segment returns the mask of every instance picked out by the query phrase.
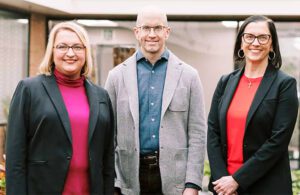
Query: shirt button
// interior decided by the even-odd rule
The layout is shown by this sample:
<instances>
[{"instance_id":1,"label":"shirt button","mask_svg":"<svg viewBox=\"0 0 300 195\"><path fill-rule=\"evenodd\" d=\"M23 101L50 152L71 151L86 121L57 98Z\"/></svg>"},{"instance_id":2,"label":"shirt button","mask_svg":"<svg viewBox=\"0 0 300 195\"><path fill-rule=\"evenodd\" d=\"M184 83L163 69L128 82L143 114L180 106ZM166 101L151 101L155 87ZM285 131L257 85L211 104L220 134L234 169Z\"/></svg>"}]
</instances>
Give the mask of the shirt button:
<instances>
[{"instance_id":1,"label":"shirt button","mask_svg":"<svg viewBox=\"0 0 300 195\"><path fill-rule=\"evenodd\" d=\"M157 136L153 135L152 134L152 138L155 138Z\"/></svg>"},{"instance_id":2,"label":"shirt button","mask_svg":"<svg viewBox=\"0 0 300 195\"><path fill-rule=\"evenodd\" d=\"M152 107L154 104L153 102L149 104L151 104Z\"/></svg>"},{"instance_id":3,"label":"shirt button","mask_svg":"<svg viewBox=\"0 0 300 195\"><path fill-rule=\"evenodd\" d=\"M156 87L152 86L151 85L151 89L154 89Z\"/></svg>"},{"instance_id":4,"label":"shirt button","mask_svg":"<svg viewBox=\"0 0 300 195\"><path fill-rule=\"evenodd\" d=\"M154 75L155 71L154 70L151 71Z\"/></svg>"},{"instance_id":5,"label":"shirt button","mask_svg":"<svg viewBox=\"0 0 300 195\"><path fill-rule=\"evenodd\" d=\"M153 118L150 120L153 122L156 120Z\"/></svg>"}]
</instances>

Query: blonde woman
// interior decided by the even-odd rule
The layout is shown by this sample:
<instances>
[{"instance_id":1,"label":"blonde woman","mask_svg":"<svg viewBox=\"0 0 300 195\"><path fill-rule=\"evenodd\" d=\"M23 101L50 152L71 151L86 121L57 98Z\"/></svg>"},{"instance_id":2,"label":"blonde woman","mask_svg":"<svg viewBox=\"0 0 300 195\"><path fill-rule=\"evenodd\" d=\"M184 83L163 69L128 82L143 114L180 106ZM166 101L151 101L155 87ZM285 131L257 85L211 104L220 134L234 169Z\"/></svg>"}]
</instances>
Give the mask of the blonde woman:
<instances>
[{"instance_id":1,"label":"blonde woman","mask_svg":"<svg viewBox=\"0 0 300 195\"><path fill-rule=\"evenodd\" d=\"M86 31L80 26L73 22L64 22L58 24L51 30L44 59L40 65L40 75L20 81L12 99L8 124L7 147L7 171L7 195L24 194L80 194L84 195L91 194L107 195L113 193L114 174L113 117L110 100L106 91L90 82L87 78L91 71L92 65L90 46Z\"/></svg>"}]
</instances>

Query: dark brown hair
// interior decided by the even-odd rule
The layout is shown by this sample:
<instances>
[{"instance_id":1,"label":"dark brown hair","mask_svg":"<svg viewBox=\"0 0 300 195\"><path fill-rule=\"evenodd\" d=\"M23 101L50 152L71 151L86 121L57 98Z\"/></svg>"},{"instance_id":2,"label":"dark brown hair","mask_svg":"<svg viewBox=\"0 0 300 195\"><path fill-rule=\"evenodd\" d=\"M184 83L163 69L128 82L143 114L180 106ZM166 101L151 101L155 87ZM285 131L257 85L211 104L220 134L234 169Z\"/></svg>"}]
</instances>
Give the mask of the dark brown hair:
<instances>
[{"instance_id":1,"label":"dark brown hair","mask_svg":"<svg viewBox=\"0 0 300 195\"><path fill-rule=\"evenodd\" d=\"M240 58L238 55L239 50L241 49L242 37L242 36L247 25L253 22L266 22L268 23L268 27L271 34L271 35L273 50L275 52L275 56L271 55L269 59L268 58L268 63L274 67L276 69L280 69L280 68L282 64L282 60L279 45L277 33L276 28L274 22L270 19L264 16L260 15L254 15L247 18L246 19L239 29L236 39L234 48L234 52L233 57L235 65L238 66L245 65L245 61L244 58Z\"/></svg>"}]
</instances>

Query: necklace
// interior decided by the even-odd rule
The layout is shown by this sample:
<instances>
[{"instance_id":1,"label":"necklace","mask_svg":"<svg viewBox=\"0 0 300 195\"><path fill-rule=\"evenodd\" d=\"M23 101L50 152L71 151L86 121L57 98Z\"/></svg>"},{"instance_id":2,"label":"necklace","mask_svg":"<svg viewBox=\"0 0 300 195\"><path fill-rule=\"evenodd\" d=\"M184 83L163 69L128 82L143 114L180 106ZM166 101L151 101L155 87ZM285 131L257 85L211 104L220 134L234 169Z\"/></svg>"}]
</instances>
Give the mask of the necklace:
<instances>
[{"instance_id":1,"label":"necklace","mask_svg":"<svg viewBox=\"0 0 300 195\"><path fill-rule=\"evenodd\" d=\"M245 74L244 76L247 82L248 88L249 90L252 86L252 83L254 80L251 81L250 77L249 79Z\"/></svg>"},{"instance_id":2,"label":"necklace","mask_svg":"<svg viewBox=\"0 0 300 195\"><path fill-rule=\"evenodd\" d=\"M262 76L253 78L250 78L248 77L244 74L245 79L244 80L245 84L246 83L249 90L252 89L252 85L253 86L255 90L258 84L259 85L263 77Z\"/></svg>"},{"instance_id":3,"label":"necklace","mask_svg":"<svg viewBox=\"0 0 300 195\"><path fill-rule=\"evenodd\" d=\"M246 77L248 81L248 88L251 88L252 84L251 80L250 79Z\"/></svg>"}]
</instances>

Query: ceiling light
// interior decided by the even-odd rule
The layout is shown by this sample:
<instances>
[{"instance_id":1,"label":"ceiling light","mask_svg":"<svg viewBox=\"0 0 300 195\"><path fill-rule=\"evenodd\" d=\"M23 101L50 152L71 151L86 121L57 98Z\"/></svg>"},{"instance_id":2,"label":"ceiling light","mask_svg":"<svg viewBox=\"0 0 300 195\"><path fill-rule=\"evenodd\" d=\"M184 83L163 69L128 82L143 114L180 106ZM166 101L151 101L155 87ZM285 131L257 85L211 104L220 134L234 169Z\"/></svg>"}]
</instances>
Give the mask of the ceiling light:
<instances>
[{"instance_id":1,"label":"ceiling light","mask_svg":"<svg viewBox=\"0 0 300 195\"><path fill-rule=\"evenodd\" d=\"M17 19L17 22L20 23L24 24L28 24L28 19Z\"/></svg>"},{"instance_id":2,"label":"ceiling light","mask_svg":"<svg viewBox=\"0 0 300 195\"><path fill-rule=\"evenodd\" d=\"M237 28L238 22L236 21L222 21L222 25L228 28Z\"/></svg>"},{"instance_id":3,"label":"ceiling light","mask_svg":"<svg viewBox=\"0 0 300 195\"><path fill-rule=\"evenodd\" d=\"M98 27L117 27L118 25L118 23L108 20L90 20L84 19L80 19L76 21L79 22L77 23L84 25L84 26L88 26L93 27L91 26Z\"/></svg>"}]
</instances>

